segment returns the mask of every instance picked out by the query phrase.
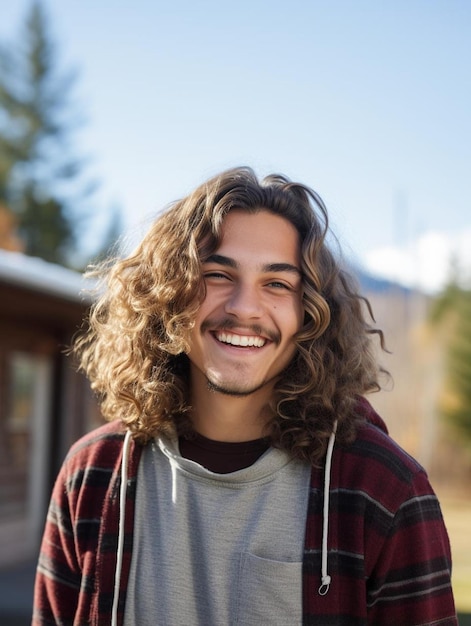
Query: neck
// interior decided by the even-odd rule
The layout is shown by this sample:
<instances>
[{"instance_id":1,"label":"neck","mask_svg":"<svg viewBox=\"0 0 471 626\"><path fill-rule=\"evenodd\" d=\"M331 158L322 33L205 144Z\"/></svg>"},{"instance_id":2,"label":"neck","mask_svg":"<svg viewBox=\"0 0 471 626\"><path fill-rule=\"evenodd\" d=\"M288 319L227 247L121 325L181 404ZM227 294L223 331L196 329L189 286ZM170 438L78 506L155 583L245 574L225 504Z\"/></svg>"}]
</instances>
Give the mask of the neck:
<instances>
[{"instance_id":1,"label":"neck","mask_svg":"<svg viewBox=\"0 0 471 626\"><path fill-rule=\"evenodd\" d=\"M198 393L192 383L191 399L192 403L191 420L195 431L211 440L229 442L240 442L258 439L266 435L265 427L270 415L267 405L271 395L271 389L261 389L246 396L233 396L209 389L205 383L204 387L198 385Z\"/></svg>"}]
</instances>

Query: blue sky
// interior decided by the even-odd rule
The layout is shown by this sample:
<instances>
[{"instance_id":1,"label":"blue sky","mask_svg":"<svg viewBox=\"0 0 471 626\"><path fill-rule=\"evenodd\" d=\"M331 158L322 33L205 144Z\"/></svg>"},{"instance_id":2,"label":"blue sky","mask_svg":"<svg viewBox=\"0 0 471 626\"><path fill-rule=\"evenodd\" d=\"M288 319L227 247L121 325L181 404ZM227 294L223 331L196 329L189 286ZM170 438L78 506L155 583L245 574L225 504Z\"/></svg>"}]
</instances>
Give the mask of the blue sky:
<instances>
[{"instance_id":1,"label":"blue sky","mask_svg":"<svg viewBox=\"0 0 471 626\"><path fill-rule=\"evenodd\" d=\"M314 187L328 204L333 228L347 255L375 272L434 290L446 277L450 253L460 254L464 265L471 268L471 70L471 4L466 0L289 0L192 1L188 0L44 0L64 67L76 66L80 73L75 89L77 105L87 121L77 134L75 146L92 157L89 169L102 183L96 206L103 211L112 203L122 206L129 235L135 238L158 210L218 171L239 164L251 165L261 175L276 171ZM31 0L17 0L1 13L0 36L3 41L16 37Z\"/></svg>"}]
</instances>

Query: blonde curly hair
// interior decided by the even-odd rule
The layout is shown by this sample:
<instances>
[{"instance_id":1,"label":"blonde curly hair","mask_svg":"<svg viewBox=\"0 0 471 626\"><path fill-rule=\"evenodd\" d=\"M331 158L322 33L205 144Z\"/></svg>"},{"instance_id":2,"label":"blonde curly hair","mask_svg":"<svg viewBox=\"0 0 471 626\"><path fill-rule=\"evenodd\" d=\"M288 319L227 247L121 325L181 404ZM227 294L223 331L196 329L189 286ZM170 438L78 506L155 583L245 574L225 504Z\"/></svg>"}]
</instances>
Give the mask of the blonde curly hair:
<instances>
[{"instance_id":1,"label":"blonde curly hair","mask_svg":"<svg viewBox=\"0 0 471 626\"><path fill-rule=\"evenodd\" d=\"M338 262L325 241L329 231L327 211L320 197L312 190L281 175L271 175L259 181L251 168L243 167L226 171L203 184L187 197L176 202L157 218L135 252L126 258L107 262L92 272L103 279L105 288L92 307L87 325L76 338L72 350L99 397L103 414L107 420L121 419L141 443L158 434L170 435L190 433L188 386L189 373L188 340L199 304L204 297L201 264L218 248L224 216L233 209L255 212L263 208L289 220L298 231L301 243L304 324L295 338L297 353L276 384L272 405L273 419L268 423L266 433L274 446L284 449L296 457L316 462L322 457L335 419L338 423L338 439L345 444L354 437L360 417L356 408L362 395L381 388L378 380L380 372L371 343L372 334L378 335L383 348L383 333L369 322L374 322L368 302L358 293L355 283Z\"/></svg>"}]
</instances>

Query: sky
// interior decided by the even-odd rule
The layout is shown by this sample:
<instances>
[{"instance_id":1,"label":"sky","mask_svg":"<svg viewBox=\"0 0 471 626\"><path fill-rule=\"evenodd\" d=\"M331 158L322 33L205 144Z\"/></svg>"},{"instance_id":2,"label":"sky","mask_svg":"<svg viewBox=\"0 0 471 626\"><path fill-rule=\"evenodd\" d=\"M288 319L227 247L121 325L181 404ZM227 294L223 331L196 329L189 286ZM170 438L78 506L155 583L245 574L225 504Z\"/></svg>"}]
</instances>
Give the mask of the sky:
<instances>
[{"instance_id":1,"label":"sky","mask_svg":"<svg viewBox=\"0 0 471 626\"><path fill-rule=\"evenodd\" d=\"M105 215L112 205L122 209L127 237L136 242L159 211L214 174L236 165L249 165L261 176L277 171L316 190L327 204L332 227L347 258L374 274L435 293L449 278L451 259L457 257L464 272L471 273L471 3L467 0L245 0L236 2L221 0L44 0L62 69L78 68L78 78L74 88L75 102L85 121L75 136L74 147L89 157L88 170L102 183L94 199L96 211ZM0 41L16 41L31 0L1 1Z\"/></svg>"}]
</instances>

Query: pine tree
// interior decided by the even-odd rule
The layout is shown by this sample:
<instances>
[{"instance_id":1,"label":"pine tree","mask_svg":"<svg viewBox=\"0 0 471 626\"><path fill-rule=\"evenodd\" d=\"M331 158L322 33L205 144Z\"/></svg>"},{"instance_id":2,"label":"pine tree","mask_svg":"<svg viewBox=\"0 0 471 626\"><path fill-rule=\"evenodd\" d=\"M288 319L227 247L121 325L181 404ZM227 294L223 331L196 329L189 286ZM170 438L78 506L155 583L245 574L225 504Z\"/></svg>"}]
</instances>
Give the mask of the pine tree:
<instances>
[{"instance_id":1,"label":"pine tree","mask_svg":"<svg viewBox=\"0 0 471 626\"><path fill-rule=\"evenodd\" d=\"M457 430L463 438L463 442L471 449L471 292L460 276L458 268L454 266L452 279L441 295L436 301L432 313L432 322L440 324L446 331L447 342L448 346L446 364L446 389L442 409L443 415Z\"/></svg>"},{"instance_id":2,"label":"pine tree","mask_svg":"<svg viewBox=\"0 0 471 626\"><path fill-rule=\"evenodd\" d=\"M451 394L449 406L445 408L446 414L458 428L471 445L471 292L463 289L459 291L456 301L456 323L454 336L450 346L449 357L449 377Z\"/></svg>"},{"instance_id":3,"label":"pine tree","mask_svg":"<svg viewBox=\"0 0 471 626\"><path fill-rule=\"evenodd\" d=\"M54 42L49 32L48 19L43 5L38 1L32 5L25 23L21 47L4 46L0 50L0 199L15 215L18 225L18 233L24 244L25 253L64 265L76 265L84 226L91 216L90 210L84 208L96 185L84 182L82 173L84 161L70 156L70 137L76 126L75 113L71 104L71 93L76 77L75 72L59 72Z\"/></svg>"}]
</instances>

